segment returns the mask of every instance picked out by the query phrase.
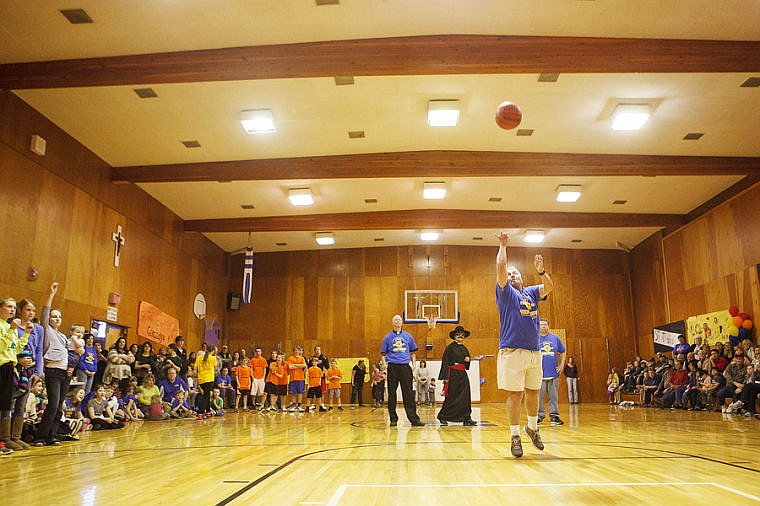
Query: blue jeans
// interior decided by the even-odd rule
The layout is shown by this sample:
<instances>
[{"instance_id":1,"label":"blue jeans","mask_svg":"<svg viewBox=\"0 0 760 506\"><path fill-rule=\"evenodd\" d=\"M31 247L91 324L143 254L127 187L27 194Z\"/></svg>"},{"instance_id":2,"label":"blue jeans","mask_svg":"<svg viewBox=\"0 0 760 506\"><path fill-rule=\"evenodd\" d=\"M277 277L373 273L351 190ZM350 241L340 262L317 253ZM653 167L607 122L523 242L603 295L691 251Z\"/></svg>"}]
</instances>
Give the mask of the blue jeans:
<instances>
[{"instance_id":1,"label":"blue jeans","mask_svg":"<svg viewBox=\"0 0 760 506\"><path fill-rule=\"evenodd\" d=\"M549 400L549 411L550 415L558 415L558 390L559 378L557 377L550 379L543 379L541 385L539 395L539 409L538 414L539 418L544 418L546 413L545 406L545 398L548 392Z\"/></svg>"}]
</instances>

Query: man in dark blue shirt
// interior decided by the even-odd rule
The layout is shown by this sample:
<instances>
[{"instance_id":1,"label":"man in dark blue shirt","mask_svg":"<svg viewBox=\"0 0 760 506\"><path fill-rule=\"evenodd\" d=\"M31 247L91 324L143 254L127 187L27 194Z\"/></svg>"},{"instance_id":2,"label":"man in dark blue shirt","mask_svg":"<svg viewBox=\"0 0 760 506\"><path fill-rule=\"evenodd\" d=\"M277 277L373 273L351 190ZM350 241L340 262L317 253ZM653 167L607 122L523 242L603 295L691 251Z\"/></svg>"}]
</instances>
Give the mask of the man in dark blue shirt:
<instances>
[{"instance_id":1,"label":"man in dark blue shirt","mask_svg":"<svg viewBox=\"0 0 760 506\"><path fill-rule=\"evenodd\" d=\"M412 389L413 373L410 364L415 361L415 354L418 348L412 336L408 333L402 330L403 320L400 315L394 315L392 319L393 330L386 335L382 343L381 352L387 363L388 401L388 407L390 426L396 426L398 422L398 416L396 412L396 391L399 384L401 385L402 397L406 415L412 426L417 427L425 425L417 415L414 394Z\"/></svg>"}]
</instances>

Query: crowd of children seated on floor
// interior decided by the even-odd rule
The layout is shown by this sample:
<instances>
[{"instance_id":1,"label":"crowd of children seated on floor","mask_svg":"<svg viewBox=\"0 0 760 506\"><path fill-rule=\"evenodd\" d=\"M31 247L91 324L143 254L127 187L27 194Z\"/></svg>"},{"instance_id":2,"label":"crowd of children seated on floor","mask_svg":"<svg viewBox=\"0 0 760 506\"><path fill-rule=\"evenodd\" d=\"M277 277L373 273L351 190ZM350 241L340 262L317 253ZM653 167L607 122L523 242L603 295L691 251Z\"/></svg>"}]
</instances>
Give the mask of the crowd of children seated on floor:
<instances>
[{"instance_id":1,"label":"crowd of children seated on floor","mask_svg":"<svg viewBox=\"0 0 760 506\"><path fill-rule=\"evenodd\" d=\"M684 336L678 336L679 343L672 354L660 353L647 360L637 357L627 364L622 374L614 367L607 380L607 392L610 403L620 403L621 394L637 394L641 406L673 409L715 411L760 419L757 409L758 397L760 393L760 345L754 345L750 339L744 339L736 346L726 343L717 342L712 346L698 342L691 345L687 344Z\"/></svg>"},{"instance_id":2,"label":"crowd of children seated on floor","mask_svg":"<svg viewBox=\"0 0 760 506\"><path fill-rule=\"evenodd\" d=\"M174 343L155 352L150 342L128 347L125 337L119 337L109 350L81 325L70 325L68 336L58 332L60 313L48 307L58 288L54 283L40 323L35 319L36 309L30 300L24 299L17 306L14 299L0 300L0 410L3 414L0 430L0 454L4 455L38 446L60 445L62 441L78 439L83 431L117 429L132 421L178 418L206 418L223 415L225 409L270 413L341 410L341 373L335 360L331 361L315 346L314 356L307 360L299 346L286 361L284 354L273 351L269 359L264 359L258 347L250 360L244 350L230 354L225 344L218 353L215 346L204 344L199 352L187 354L182 336L177 336ZM57 405L48 404L48 388L63 392ZM376 366L373 382L383 391L385 376ZM61 352L56 356L49 352L54 344ZM48 366L59 364L60 374ZM52 423L47 426L44 419L51 414ZM46 381L46 374L55 380Z\"/></svg>"}]
</instances>

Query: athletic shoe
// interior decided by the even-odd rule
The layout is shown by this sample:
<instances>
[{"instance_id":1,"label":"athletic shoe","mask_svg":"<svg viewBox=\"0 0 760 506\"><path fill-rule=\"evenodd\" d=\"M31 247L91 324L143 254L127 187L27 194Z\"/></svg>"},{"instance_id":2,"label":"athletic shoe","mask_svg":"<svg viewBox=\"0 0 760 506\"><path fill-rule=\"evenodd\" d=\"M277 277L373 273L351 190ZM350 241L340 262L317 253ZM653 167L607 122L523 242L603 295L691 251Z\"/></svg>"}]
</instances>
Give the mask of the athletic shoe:
<instances>
[{"instance_id":1,"label":"athletic shoe","mask_svg":"<svg viewBox=\"0 0 760 506\"><path fill-rule=\"evenodd\" d=\"M391 421L390 423L390 427L395 427L397 426L397 422L395 421Z\"/></svg>"},{"instance_id":2,"label":"athletic shoe","mask_svg":"<svg viewBox=\"0 0 760 506\"><path fill-rule=\"evenodd\" d=\"M477 422L472 420L466 420L463 422L463 426L477 426Z\"/></svg>"},{"instance_id":3,"label":"athletic shoe","mask_svg":"<svg viewBox=\"0 0 760 506\"><path fill-rule=\"evenodd\" d=\"M297 411L302 413L306 411L303 407L299 406L298 405Z\"/></svg>"},{"instance_id":4,"label":"athletic shoe","mask_svg":"<svg viewBox=\"0 0 760 506\"><path fill-rule=\"evenodd\" d=\"M543 416L539 416L537 422L539 424L541 424L543 421L545 417Z\"/></svg>"},{"instance_id":5,"label":"athletic shoe","mask_svg":"<svg viewBox=\"0 0 760 506\"><path fill-rule=\"evenodd\" d=\"M411 422L411 426L414 427L424 427L426 424L424 422L418 421L414 421L416 422Z\"/></svg>"},{"instance_id":6,"label":"athletic shoe","mask_svg":"<svg viewBox=\"0 0 760 506\"><path fill-rule=\"evenodd\" d=\"M511 453L514 457L519 458L523 456L523 451L520 436L511 436L511 443L510 447Z\"/></svg>"},{"instance_id":7,"label":"athletic shoe","mask_svg":"<svg viewBox=\"0 0 760 506\"><path fill-rule=\"evenodd\" d=\"M439 422L441 426L448 426L448 422L446 420L440 419L439 418Z\"/></svg>"},{"instance_id":8,"label":"athletic shoe","mask_svg":"<svg viewBox=\"0 0 760 506\"><path fill-rule=\"evenodd\" d=\"M557 414L556 416L551 416L550 423L551 426L559 426L564 424L564 423Z\"/></svg>"},{"instance_id":9,"label":"athletic shoe","mask_svg":"<svg viewBox=\"0 0 760 506\"><path fill-rule=\"evenodd\" d=\"M328 412L332 412L333 410L333 406L331 406L327 408L327 410Z\"/></svg>"},{"instance_id":10,"label":"athletic shoe","mask_svg":"<svg viewBox=\"0 0 760 506\"><path fill-rule=\"evenodd\" d=\"M327 410L327 408L323 406L320 406L319 408L319 412L326 412Z\"/></svg>"},{"instance_id":11,"label":"athletic shoe","mask_svg":"<svg viewBox=\"0 0 760 506\"><path fill-rule=\"evenodd\" d=\"M527 426L525 426L523 430L524 430L525 434L529 436L533 444L536 448L540 450L544 450L544 446L539 433L539 430L534 430Z\"/></svg>"},{"instance_id":12,"label":"athletic shoe","mask_svg":"<svg viewBox=\"0 0 760 506\"><path fill-rule=\"evenodd\" d=\"M338 406L338 408L336 408L340 411L343 411L343 407L342 406Z\"/></svg>"},{"instance_id":13,"label":"athletic shoe","mask_svg":"<svg viewBox=\"0 0 760 506\"><path fill-rule=\"evenodd\" d=\"M289 412L294 412L296 411L296 407L292 405L288 407L285 410Z\"/></svg>"},{"instance_id":14,"label":"athletic shoe","mask_svg":"<svg viewBox=\"0 0 760 506\"><path fill-rule=\"evenodd\" d=\"M760 420L760 414L754 414L754 418L758 420Z\"/></svg>"}]
</instances>

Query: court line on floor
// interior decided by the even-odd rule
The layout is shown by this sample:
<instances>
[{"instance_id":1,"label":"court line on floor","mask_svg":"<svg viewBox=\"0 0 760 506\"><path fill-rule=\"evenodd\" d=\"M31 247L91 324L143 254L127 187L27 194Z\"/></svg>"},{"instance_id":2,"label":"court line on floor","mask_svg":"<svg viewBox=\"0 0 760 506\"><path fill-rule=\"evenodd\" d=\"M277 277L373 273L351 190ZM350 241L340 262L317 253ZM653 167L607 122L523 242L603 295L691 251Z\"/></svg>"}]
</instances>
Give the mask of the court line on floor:
<instances>
[{"instance_id":1,"label":"court line on floor","mask_svg":"<svg viewBox=\"0 0 760 506\"><path fill-rule=\"evenodd\" d=\"M760 498L713 482L653 482L649 483L637 482L588 482L584 483L541 483L527 484L523 483L501 484L341 484L325 506L337 506L342 497L349 488L455 488L524 488L539 487L543 488L560 487L588 487L659 486L698 485L705 485L714 486L723 490L760 502Z\"/></svg>"}]
</instances>

